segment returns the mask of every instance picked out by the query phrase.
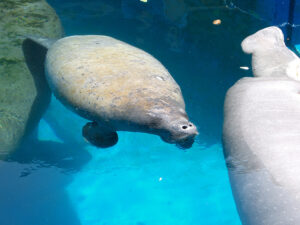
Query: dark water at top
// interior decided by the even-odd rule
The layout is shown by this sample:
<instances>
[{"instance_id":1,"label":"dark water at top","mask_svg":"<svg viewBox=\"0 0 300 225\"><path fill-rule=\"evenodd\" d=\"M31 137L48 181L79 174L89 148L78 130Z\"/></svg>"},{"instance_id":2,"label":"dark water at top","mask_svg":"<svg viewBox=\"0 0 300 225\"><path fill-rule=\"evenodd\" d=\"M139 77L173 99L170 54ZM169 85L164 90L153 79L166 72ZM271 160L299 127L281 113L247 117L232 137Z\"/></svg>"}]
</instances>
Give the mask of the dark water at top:
<instances>
[{"instance_id":1,"label":"dark water at top","mask_svg":"<svg viewBox=\"0 0 300 225\"><path fill-rule=\"evenodd\" d=\"M240 66L249 66L250 60L240 49L240 43L246 36L268 24L264 21L233 7L226 7L223 1L206 4L195 1L175 1L176 5L170 1L154 0L146 2L130 0L67 1L49 0L48 2L56 11L62 22L66 36L82 34L98 34L111 36L143 49L161 61L181 87L190 119L197 125L200 133L193 147L187 151L182 151L171 145L164 143L157 136L135 133L121 132L119 136L120 141L116 146L104 150L95 148L84 142L81 136L81 127L87 122L66 109L54 98L34 135L8 160L0 162L0 225L11 225L151 225L240 224L232 196L226 168L223 156L221 142L223 101L227 89L242 76L251 76L251 71L240 70ZM221 19L221 25L212 24L215 19Z\"/></svg>"}]
</instances>

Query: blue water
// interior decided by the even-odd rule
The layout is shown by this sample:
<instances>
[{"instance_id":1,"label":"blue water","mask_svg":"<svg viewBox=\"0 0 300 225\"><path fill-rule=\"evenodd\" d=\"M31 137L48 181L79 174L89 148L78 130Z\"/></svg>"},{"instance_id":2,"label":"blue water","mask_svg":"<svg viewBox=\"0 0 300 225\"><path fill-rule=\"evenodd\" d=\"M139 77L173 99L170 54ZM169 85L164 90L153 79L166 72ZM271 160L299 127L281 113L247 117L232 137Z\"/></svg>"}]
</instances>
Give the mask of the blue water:
<instances>
[{"instance_id":1,"label":"blue water","mask_svg":"<svg viewBox=\"0 0 300 225\"><path fill-rule=\"evenodd\" d=\"M87 122L66 109L53 97L48 110L41 121L38 128L9 160L0 161L0 225L193 225L197 224L212 225L228 224L236 225L240 223L232 195L226 167L223 156L221 141L223 100L227 89L242 76L249 76L252 72L240 70L239 66L249 66L250 59L242 53L239 46L242 39L262 25L254 19L238 11L228 11L221 10L220 14L194 11L182 13L175 21L164 14L162 1L144 3L131 1L68 1L50 0L49 2L56 10L62 21L66 35L83 34L105 34L122 40L146 50L157 58L164 64L181 87L190 119L196 124L200 133L193 147L185 152L172 145L162 142L160 138L152 135L138 133L120 132L118 145L107 149L98 149L85 142L81 136L81 127ZM210 22L222 15L223 26L215 27Z\"/></svg>"}]
</instances>

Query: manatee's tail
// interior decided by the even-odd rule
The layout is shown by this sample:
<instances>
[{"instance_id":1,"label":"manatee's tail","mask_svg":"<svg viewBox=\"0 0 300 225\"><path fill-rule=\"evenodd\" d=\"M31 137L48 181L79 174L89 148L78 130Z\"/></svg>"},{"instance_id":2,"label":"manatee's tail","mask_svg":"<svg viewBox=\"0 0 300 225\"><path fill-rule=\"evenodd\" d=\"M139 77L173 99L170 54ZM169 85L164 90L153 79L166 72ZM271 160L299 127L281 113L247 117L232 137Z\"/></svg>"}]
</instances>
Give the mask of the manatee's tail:
<instances>
[{"instance_id":1,"label":"manatee's tail","mask_svg":"<svg viewBox=\"0 0 300 225\"><path fill-rule=\"evenodd\" d=\"M23 52L27 66L31 73L32 74L35 85L37 91L35 99L31 109L29 119L27 123L25 133L30 133L38 123L48 106L50 102L51 96L51 92L46 79L45 74L45 70L44 66L46 55L48 48L56 41L52 39L38 38L32 37L28 37L23 41L22 48Z\"/></svg>"},{"instance_id":2,"label":"manatee's tail","mask_svg":"<svg viewBox=\"0 0 300 225\"><path fill-rule=\"evenodd\" d=\"M53 44L54 43L58 40L56 39L52 39L40 37L32 36L26 36L25 41L24 39L23 45L24 46L24 43L25 45L30 44L32 44L37 45L46 49L49 49ZM23 48L23 52L24 51L24 47Z\"/></svg>"}]
</instances>

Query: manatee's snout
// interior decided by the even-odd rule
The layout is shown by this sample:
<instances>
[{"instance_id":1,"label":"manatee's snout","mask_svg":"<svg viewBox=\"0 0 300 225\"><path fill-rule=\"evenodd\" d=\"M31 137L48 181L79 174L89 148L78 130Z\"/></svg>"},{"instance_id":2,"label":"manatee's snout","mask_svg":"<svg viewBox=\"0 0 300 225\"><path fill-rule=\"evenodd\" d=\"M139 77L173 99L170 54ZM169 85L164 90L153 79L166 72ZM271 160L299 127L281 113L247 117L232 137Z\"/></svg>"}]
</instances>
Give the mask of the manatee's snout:
<instances>
[{"instance_id":1,"label":"manatee's snout","mask_svg":"<svg viewBox=\"0 0 300 225\"><path fill-rule=\"evenodd\" d=\"M186 149L192 147L195 138L198 134L197 127L192 123L188 121L176 121L172 124L171 122L169 132L167 135L162 135L161 138L165 141L169 143L173 143L177 145L179 148Z\"/></svg>"},{"instance_id":2,"label":"manatee's snout","mask_svg":"<svg viewBox=\"0 0 300 225\"><path fill-rule=\"evenodd\" d=\"M176 144L179 148L186 149L191 148L194 142L195 138L198 134L197 128L193 123L189 122L186 124L181 125L181 128L177 137L175 138Z\"/></svg>"}]
</instances>

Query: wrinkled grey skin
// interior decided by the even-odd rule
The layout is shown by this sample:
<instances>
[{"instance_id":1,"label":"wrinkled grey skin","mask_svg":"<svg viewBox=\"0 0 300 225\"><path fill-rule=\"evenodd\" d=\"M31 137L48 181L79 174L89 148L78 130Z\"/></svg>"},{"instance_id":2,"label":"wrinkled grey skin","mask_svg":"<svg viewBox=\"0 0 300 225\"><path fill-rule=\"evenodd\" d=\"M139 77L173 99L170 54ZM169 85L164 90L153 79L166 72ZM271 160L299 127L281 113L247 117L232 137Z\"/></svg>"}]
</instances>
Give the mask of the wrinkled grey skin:
<instances>
[{"instance_id":1,"label":"wrinkled grey skin","mask_svg":"<svg viewBox=\"0 0 300 225\"><path fill-rule=\"evenodd\" d=\"M242 223L252 225L288 225L300 224L300 123L300 82L293 80L286 75L284 65L288 64L293 55L286 47L273 45L278 55L273 55L268 52L273 50L265 40L264 32L273 30L276 37L278 28L267 28L267 30L260 31L244 40L249 41L257 34L255 42L260 48L255 45L251 46L253 55L253 67L258 69L253 74L258 77L241 79L227 92L224 109L223 142L224 151L229 172L232 189ZM276 60L283 62L280 69L281 73L277 71L278 67L273 68L266 65L276 65ZM243 49L249 50L243 41ZM268 67L264 69L259 66L264 65ZM258 40L263 39L264 45Z\"/></svg>"},{"instance_id":2,"label":"wrinkled grey skin","mask_svg":"<svg viewBox=\"0 0 300 225\"><path fill-rule=\"evenodd\" d=\"M181 148L190 148L194 142L195 137L198 133L196 126L190 122L184 108L184 104L183 99L178 102L174 101L168 94L167 89L164 90L165 95L159 96L160 90L158 86L156 97L160 96L153 103L152 96L145 96L147 92L141 93L126 105L126 110L120 113L121 109L117 104L115 110L111 110L108 114L104 113L108 106L103 103L108 97L101 95L102 101L100 99L95 101L92 94L84 92L91 88L98 87L93 90L93 94L97 96L98 91L106 88L101 82L95 81L88 83L83 88L75 82L76 78L76 73L80 67L88 66L89 60L85 63L84 59L74 66L71 78L64 77L64 73L52 71L53 65L58 57L62 55L59 43L64 43L71 39L76 40L84 40L80 43L85 43L86 38L97 38L97 47L102 46L98 43L107 43L107 45L124 45L128 45L115 39L103 36L74 36L58 40L59 41L30 37L26 41L38 46L42 49L48 49L45 65L46 76L50 87L56 97L67 107L84 118L93 121L88 123L83 127L82 132L83 137L93 145L104 148L115 145L118 141L117 131L121 131L144 132L159 135L165 142L175 144ZM65 89L71 89L74 83L81 94L71 96L66 93L62 84L65 80L68 84ZM142 105L138 105L140 99L147 98L146 105L158 106L148 111ZM170 75L165 75L161 74L163 80L167 82L174 82L173 87L178 86ZM85 79L92 80L98 80L93 78L100 75L96 72L87 73ZM75 52L71 52L71 57L81 58ZM83 50L93 48L97 48L93 45L86 47L85 44ZM145 53L143 57L153 57ZM50 53L54 51L58 52L59 55ZM126 74L133 71L121 71ZM133 79L129 75L124 79ZM110 89L110 92L115 93L116 90ZM182 99L180 88L177 88ZM121 86L117 83L117 90ZM89 67L92 71L94 67ZM143 84L138 88L143 88ZM155 88L155 84L150 86ZM68 64L68 60L64 63ZM109 105L113 104L110 101ZM94 107L89 106L94 104ZM135 104L131 105L133 101ZM91 84L91 87L87 86Z\"/></svg>"}]
</instances>

